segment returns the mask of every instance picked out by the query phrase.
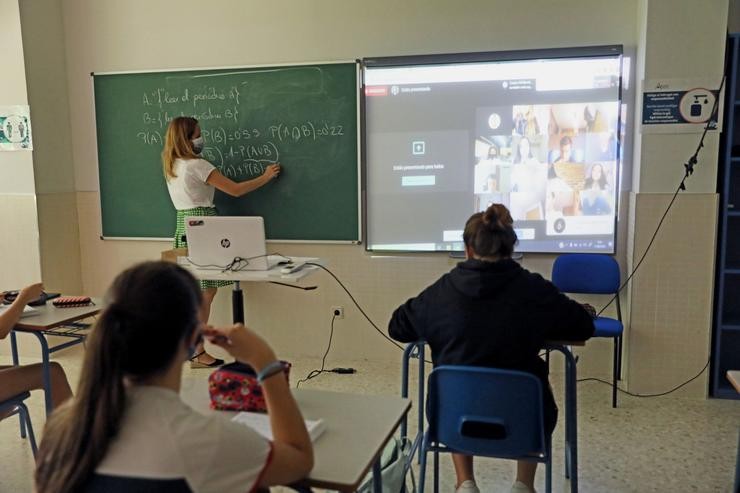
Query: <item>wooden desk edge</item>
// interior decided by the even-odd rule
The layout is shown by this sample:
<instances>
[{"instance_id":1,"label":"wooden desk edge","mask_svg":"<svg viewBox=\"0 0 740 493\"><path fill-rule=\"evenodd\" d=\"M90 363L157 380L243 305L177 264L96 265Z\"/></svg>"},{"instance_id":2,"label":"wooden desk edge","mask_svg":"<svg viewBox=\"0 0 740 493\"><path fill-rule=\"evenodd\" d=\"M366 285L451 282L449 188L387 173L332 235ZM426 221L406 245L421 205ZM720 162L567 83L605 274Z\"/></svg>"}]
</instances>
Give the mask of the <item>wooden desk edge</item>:
<instances>
[{"instance_id":1,"label":"wooden desk edge","mask_svg":"<svg viewBox=\"0 0 740 493\"><path fill-rule=\"evenodd\" d=\"M407 414L411 408L412 403L410 399L404 397L405 404L403 412L394 425L384 438L379 448L373 455L373 457L369 464L360 474L353 484L334 483L326 481L314 480L310 479L310 477L298 482L299 485L315 488L322 488L349 493L357 491L368 473L379 458L384 448L400 425L402 420Z\"/></svg>"},{"instance_id":2,"label":"wooden desk edge","mask_svg":"<svg viewBox=\"0 0 740 493\"><path fill-rule=\"evenodd\" d=\"M51 325L41 327L33 323L33 318L32 316L26 319L20 319L18 323L14 326L13 330L28 331L43 331L48 330L73 322L94 316L100 313L103 308L98 300L94 300L95 304L89 308L95 308L88 313L81 316L70 316L64 320L60 320ZM62 310L65 308L56 308Z\"/></svg>"}]
</instances>

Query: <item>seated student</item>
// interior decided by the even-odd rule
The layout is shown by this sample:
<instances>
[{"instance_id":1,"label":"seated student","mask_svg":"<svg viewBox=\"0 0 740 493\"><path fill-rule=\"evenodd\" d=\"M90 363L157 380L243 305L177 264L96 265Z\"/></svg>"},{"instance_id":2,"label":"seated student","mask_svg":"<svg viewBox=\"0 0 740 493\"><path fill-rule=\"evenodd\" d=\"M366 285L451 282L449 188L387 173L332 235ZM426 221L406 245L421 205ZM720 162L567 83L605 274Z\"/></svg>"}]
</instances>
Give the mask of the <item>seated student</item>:
<instances>
[{"instance_id":1,"label":"seated student","mask_svg":"<svg viewBox=\"0 0 740 493\"><path fill-rule=\"evenodd\" d=\"M197 282L190 273L173 263L149 262L129 268L116 278L108 293L107 306L90 335L77 396L58 409L49 420L40 446L35 477L36 491L47 493L75 492L138 493L145 491L242 493L271 485L291 483L306 476L313 466L312 445L303 420L274 352L263 339L241 324L225 329L204 328L205 335L240 361L250 364L263 378L262 384L275 441L268 441L246 426L232 422L224 415L202 415L183 403L179 396L182 368L201 338L202 325L199 320L202 293ZM161 480L154 489L150 482Z\"/></svg>"},{"instance_id":2,"label":"seated student","mask_svg":"<svg viewBox=\"0 0 740 493\"><path fill-rule=\"evenodd\" d=\"M43 389L43 367L41 363L28 365L14 366L0 366L0 402L23 392L39 389ZM20 318L26 304L40 296L43 290L43 285L39 283L23 288L11 305L0 314L0 339L4 339L8 335ZM50 366L51 388L52 399L54 407L58 406L72 395L70 386L64 371L58 363L52 362Z\"/></svg>"},{"instance_id":3,"label":"seated student","mask_svg":"<svg viewBox=\"0 0 740 493\"><path fill-rule=\"evenodd\" d=\"M555 286L537 274L528 272L511 258L517 239L509 211L502 204L493 204L484 212L473 214L466 223L463 235L466 259L418 295L399 307L393 314L389 326L389 335L400 342L426 341L430 346L434 365L468 365L512 369L530 372L542 380L545 423L548 433L552 433L557 419L557 410L549 383L547 365L538 355L546 340L585 340L592 336L594 329L592 314L580 304L560 293ZM480 491L475 484L472 456L452 454L457 478L457 492L474 493ZM511 492L532 492L537 463L518 461L517 477Z\"/></svg>"}]
</instances>

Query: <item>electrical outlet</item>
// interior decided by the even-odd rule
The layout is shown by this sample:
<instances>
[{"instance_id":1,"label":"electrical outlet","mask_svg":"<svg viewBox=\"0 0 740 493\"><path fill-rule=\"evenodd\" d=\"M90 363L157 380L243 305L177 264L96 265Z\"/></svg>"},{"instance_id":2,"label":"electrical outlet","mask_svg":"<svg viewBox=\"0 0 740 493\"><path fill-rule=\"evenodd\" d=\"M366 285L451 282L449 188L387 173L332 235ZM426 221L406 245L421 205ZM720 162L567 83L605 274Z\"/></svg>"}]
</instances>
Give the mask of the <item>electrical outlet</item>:
<instances>
[{"instance_id":1,"label":"electrical outlet","mask_svg":"<svg viewBox=\"0 0 740 493\"><path fill-rule=\"evenodd\" d=\"M343 319L344 317L344 308L341 306L332 306L331 309L331 315L337 319Z\"/></svg>"}]
</instances>

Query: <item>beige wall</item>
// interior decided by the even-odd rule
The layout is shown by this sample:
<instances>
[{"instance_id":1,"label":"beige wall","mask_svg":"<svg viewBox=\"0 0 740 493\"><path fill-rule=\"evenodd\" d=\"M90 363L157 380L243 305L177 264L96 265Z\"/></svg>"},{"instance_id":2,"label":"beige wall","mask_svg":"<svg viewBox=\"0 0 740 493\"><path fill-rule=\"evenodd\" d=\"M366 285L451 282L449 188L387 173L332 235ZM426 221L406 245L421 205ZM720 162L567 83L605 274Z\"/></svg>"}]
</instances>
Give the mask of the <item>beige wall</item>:
<instances>
[{"instance_id":1,"label":"beige wall","mask_svg":"<svg viewBox=\"0 0 740 493\"><path fill-rule=\"evenodd\" d=\"M38 233L34 180L33 155L32 151L0 151L0 290L16 288L40 280ZM0 105L23 105L28 104L23 50L2 49L2 75L0 79ZM0 46L7 47L22 46L20 15L17 0L0 0ZM41 110L31 107L32 131L35 131L35 119Z\"/></svg>"},{"instance_id":2,"label":"beige wall","mask_svg":"<svg viewBox=\"0 0 740 493\"><path fill-rule=\"evenodd\" d=\"M44 0L40 1L23 1L19 3L21 16L23 43L30 105L34 111L34 130L35 145L33 162L38 206L38 218L40 231L41 273L47 289L71 294L82 293L79 234L72 152L72 132L69 115L67 77L61 2Z\"/></svg>"},{"instance_id":3,"label":"beige wall","mask_svg":"<svg viewBox=\"0 0 740 493\"><path fill-rule=\"evenodd\" d=\"M73 175L79 228L80 281L86 293L100 294L119 270L142 259L155 258L167 245L159 242L101 241L94 123L90 72L245 65L351 59L372 56L613 44L637 51L637 82L645 77L691 77L720 74L728 0L708 0L698 17L693 0L567 0L559 1L475 0L463 2L432 0L361 2L357 0L270 1L217 0L206 4L192 0L169 2L94 0L64 0L61 9L23 6L24 24L39 33L47 29L55 41L63 34L64 42L47 49L42 41L30 41L29 86L44 89L43 74L32 70L37 58L43 61L65 47L64 64L52 63L50 70L55 74L66 71L68 105L53 106L41 128L52 128L53 119L69 120L70 133L49 144L62 155L62 181ZM682 199L651 258L624 299L626 307L651 292L660 311L688 293L699 298L702 314L683 317L688 326L679 330L684 343L676 358L669 358L675 345L666 341L670 324L657 323L651 305L634 306L636 325L627 335L629 365L625 371L630 388L649 389L683 378L708 349L714 240L717 137L711 135L689 188L693 202ZM338 286L324 273L307 280L320 286L317 291L305 292L269 285L247 285L247 321L265 333L281 352L319 355L327 339L331 305L345 305L346 319L338 321L332 359L380 358L397 359L400 354L369 326ZM393 308L446 271L455 263L440 255L373 256L359 246L315 245L271 245L282 253L315 255L325 258L382 330ZM636 193L623 194L618 257L626 270L641 252L666 193L675 189L682 164L693 149L694 136L645 136L635 135L635 172L626 178ZM683 232L697 221L706 228L706 242L694 246L703 262L689 289L673 263L666 263ZM607 376L611 370L611 353L608 341L597 341L585 347L579 368L582 375ZM39 191L62 195L40 198L43 238L50 237L59 222L43 220L45 212L70 203L66 182L55 183L38 177ZM523 261L526 268L549 275L552 255L527 255ZM227 289L215 300L215 322L229 321L229 298ZM671 280L680 293L652 289L653 276ZM691 395L702 395L707 382L699 380L690 389ZM62 250L74 256L74 241L68 240ZM650 372L659 359L664 365L653 379ZM700 349L688 359L683 352L695 344ZM44 159L36 168L43 169L53 161ZM699 214L687 220L682 212ZM69 141L74 162L69 166Z\"/></svg>"},{"instance_id":4,"label":"beige wall","mask_svg":"<svg viewBox=\"0 0 740 493\"><path fill-rule=\"evenodd\" d=\"M78 202L83 285L86 292L99 294L123 267L147 258L154 258L168 245L155 242L101 241L93 111L89 72L242 65L352 59L368 56L496 50L623 43L628 49L636 47L636 2L576 1L551 2L483 1L456 2L420 0L404 2L315 1L297 2L216 1L205 7L201 2L181 1L175 10L166 2L125 2L77 0L64 2L63 12L66 41L69 97ZM330 305L344 305L347 318L338 322L332 354L336 358L400 358L399 351L387 343L363 318L339 287L326 275L319 274L307 281L319 285L319 290L307 292L267 285L247 285L247 321L264 332L281 351L319 356L328 336ZM392 310L455 264L442 255L372 256L360 246L336 245L270 245L283 253L316 255L325 258L383 331ZM610 374L609 344L595 344L585 350L594 356L582 360L600 376ZM227 323L230 316L228 289L215 300L214 320ZM552 256L527 255L524 265L549 276ZM195 33L184 40L183 32Z\"/></svg>"},{"instance_id":5,"label":"beige wall","mask_svg":"<svg viewBox=\"0 0 740 493\"><path fill-rule=\"evenodd\" d=\"M649 393L667 389L697 374L709 359L711 336L718 197L716 193L719 135L715 132L707 135L695 172L686 182L687 189L676 201L645 261L634 278L628 294L631 308L631 323L626 335L628 353L627 382L631 391ZM640 6L641 37L637 65L638 77L642 79L669 78L711 78L719 85L723 73L728 0L711 0L704 3L701 17L695 15L693 0L646 0ZM634 153L631 237L628 266L632 269L639 262L684 172L683 165L696 149L701 134L638 134ZM691 396L704 396L707 390L709 371L681 391Z\"/></svg>"}]
</instances>

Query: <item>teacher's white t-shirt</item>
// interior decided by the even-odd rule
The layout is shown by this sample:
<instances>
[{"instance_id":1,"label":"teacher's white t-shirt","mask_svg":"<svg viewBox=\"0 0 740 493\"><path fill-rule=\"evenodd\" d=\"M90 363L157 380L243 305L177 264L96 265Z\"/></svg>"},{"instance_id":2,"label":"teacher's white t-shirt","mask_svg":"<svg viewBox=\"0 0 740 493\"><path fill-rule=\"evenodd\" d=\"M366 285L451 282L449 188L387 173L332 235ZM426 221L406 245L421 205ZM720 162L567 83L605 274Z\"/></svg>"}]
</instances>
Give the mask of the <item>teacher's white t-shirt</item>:
<instances>
[{"instance_id":1,"label":"teacher's white t-shirt","mask_svg":"<svg viewBox=\"0 0 740 493\"><path fill-rule=\"evenodd\" d=\"M216 168L210 163L203 159L176 159L173 168L176 177L167 179L167 185L173 205L177 210L190 209L198 207L213 207L213 200L215 191L214 187L206 183L209 176Z\"/></svg>"},{"instance_id":2,"label":"teacher's white t-shirt","mask_svg":"<svg viewBox=\"0 0 740 493\"><path fill-rule=\"evenodd\" d=\"M135 386L127 392L126 407L120 429L95 472L102 475L157 479L184 479L194 493L244 493L255 490L261 477L271 458L272 444L247 426L230 421L226 416L200 414L182 402L178 394L172 390L154 386Z\"/></svg>"}]
</instances>

